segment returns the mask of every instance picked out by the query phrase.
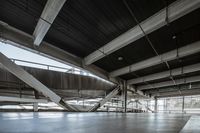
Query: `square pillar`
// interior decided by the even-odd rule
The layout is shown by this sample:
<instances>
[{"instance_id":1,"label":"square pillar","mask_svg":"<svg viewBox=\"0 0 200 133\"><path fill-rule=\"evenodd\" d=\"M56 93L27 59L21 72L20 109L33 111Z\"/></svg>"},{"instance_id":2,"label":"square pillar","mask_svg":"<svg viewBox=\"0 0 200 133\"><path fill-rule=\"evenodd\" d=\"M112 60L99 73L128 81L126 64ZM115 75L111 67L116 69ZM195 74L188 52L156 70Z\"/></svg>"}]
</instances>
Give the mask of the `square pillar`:
<instances>
[{"instance_id":1,"label":"square pillar","mask_svg":"<svg viewBox=\"0 0 200 133\"><path fill-rule=\"evenodd\" d=\"M157 113L158 109L157 111L158 106L157 103L157 98L155 98L155 102L154 109L154 113Z\"/></svg>"},{"instance_id":2,"label":"square pillar","mask_svg":"<svg viewBox=\"0 0 200 133\"><path fill-rule=\"evenodd\" d=\"M127 111L127 86L126 81L123 81L122 86L122 102L123 112L126 113Z\"/></svg>"},{"instance_id":3,"label":"square pillar","mask_svg":"<svg viewBox=\"0 0 200 133\"><path fill-rule=\"evenodd\" d=\"M184 111L185 105L184 107L185 101L185 97L183 95L182 102L182 113L184 113Z\"/></svg>"},{"instance_id":4,"label":"square pillar","mask_svg":"<svg viewBox=\"0 0 200 133\"><path fill-rule=\"evenodd\" d=\"M33 103L33 111L36 112L38 111L38 103Z\"/></svg>"},{"instance_id":5,"label":"square pillar","mask_svg":"<svg viewBox=\"0 0 200 133\"><path fill-rule=\"evenodd\" d=\"M33 103L33 110L34 112L38 112L38 103ZM39 99L39 95L38 91L34 90L35 99Z\"/></svg>"}]
</instances>

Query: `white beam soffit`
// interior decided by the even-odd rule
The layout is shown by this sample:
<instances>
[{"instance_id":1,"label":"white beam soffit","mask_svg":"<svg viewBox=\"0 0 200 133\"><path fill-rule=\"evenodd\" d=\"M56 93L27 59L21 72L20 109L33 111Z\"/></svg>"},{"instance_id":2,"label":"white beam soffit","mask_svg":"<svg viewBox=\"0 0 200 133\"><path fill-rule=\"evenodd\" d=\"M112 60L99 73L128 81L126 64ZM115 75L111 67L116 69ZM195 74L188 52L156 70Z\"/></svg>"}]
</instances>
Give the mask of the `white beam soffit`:
<instances>
[{"instance_id":1,"label":"white beam soffit","mask_svg":"<svg viewBox=\"0 0 200 133\"><path fill-rule=\"evenodd\" d=\"M40 45L43 39L51 26L51 25L61 9L64 4L66 0L48 0L43 11L37 24L33 34L34 38L34 44L38 46Z\"/></svg>"},{"instance_id":2,"label":"white beam soffit","mask_svg":"<svg viewBox=\"0 0 200 133\"><path fill-rule=\"evenodd\" d=\"M135 84L145 82L151 81L164 78L172 76L175 76L185 74L194 72L199 71L200 71L200 63L196 63L198 64L194 64L192 65L186 66L179 68L174 69L162 72L148 75L146 76L133 79L128 80L127 83L127 84L131 85L129 84Z\"/></svg>"},{"instance_id":3,"label":"white beam soffit","mask_svg":"<svg viewBox=\"0 0 200 133\"><path fill-rule=\"evenodd\" d=\"M180 58L194 54L200 52L200 41L198 41L193 43L177 49L170 51L160 55L161 56L156 56L142 61L131 65L129 66L124 67L114 71L110 73L110 77L114 77L129 73L146 68L163 63L164 62L174 60L178 58Z\"/></svg>"},{"instance_id":4,"label":"white beam soffit","mask_svg":"<svg viewBox=\"0 0 200 133\"><path fill-rule=\"evenodd\" d=\"M188 89L186 90L175 91L169 92L165 92L152 94L152 96L154 96L158 98L171 97L184 96L199 95L200 93L200 89Z\"/></svg>"},{"instance_id":5,"label":"white beam soffit","mask_svg":"<svg viewBox=\"0 0 200 133\"><path fill-rule=\"evenodd\" d=\"M149 18L145 20L140 24L146 34L148 34L162 27L167 24L166 19L166 14L168 14L168 21L170 22L174 21L187 14L191 12L200 7L200 1L198 0L178 0L168 6L168 13L166 13L166 9L165 8L155 14ZM144 37L144 35L142 31L139 26L140 25L137 25L123 34L113 40L99 49L95 51L86 57L84 59L85 64L87 65L91 64L96 61L118 50L123 47L124 47L133 42L143 37Z\"/></svg>"},{"instance_id":6,"label":"white beam soffit","mask_svg":"<svg viewBox=\"0 0 200 133\"><path fill-rule=\"evenodd\" d=\"M200 84L196 84L192 83L191 84L187 85L189 84L186 84L178 86L171 86L158 89L152 89L145 92L145 93L153 95L154 94L164 93L162 94L166 93L171 92L177 92L187 90L200 90Z\"/></svg>"},{"instance_id":7,"label":"white beam soffit","mask_svg":"<svg viewBox=\"0 0 200 133\"><path fill-rule=\"evenodd\" d=\"M0 96L0 101L11 102L16 102L31 103L48 103L48 100L42 99L36 99L24 98L14 97Z\"/></svg>"},{"instance_id":8,"label":"white beam soffit","mask_svg":"<svg viewBox=\"0 0 200 133\"><path fill-rule=\"evenodd\" d=\"M0 66L1 64L4 68L17 77L31 87L40 92L45 96L49 98L52 102L54 102L60 106L65 109L67 109L71 111L76 111L76 109L75 109L63 101L60 96L59 96L44 85L34 77L19 66L17 65L4 55L1 52L0 55Z\"/></svg>"},{"instance_id":9,"label":"white beam soffit","mask_svg":"<svg viewBox=\"0 0 200 133\"><path fill-rule=\"evenodd\" d=\"M158 88L170 86L174 86L174 82L170 80L171 81L167 81L156 83L146 85L142 85L137 87L138 90L145 90ZM185 84L189 83L200 82L200 76L194 76L190 77L178 79L175 80L177 86L178 85Z\"/></svg>"},{"instance_id":10,"label":"white beam soffit","mask_svg":"<svg viewBox=\"0 0 200 133\"><path fill-rule=\"evenodd\" d=\"M40 47L34 47L33 42L33 36L15 28L2 21L0 21L0 30L2 33L0 37L0 39L4 42L30 51L44 56L65 64L70 65L74 67L77 67L82 70L85 70L94 74L106 80L108 80L114 83L118 83L118 80L121 80L119 79L114 78L110 79L108 77L108 73L102 69L94 65L86 66L85 67L82 63L82 59L81 58L67 52L56 47L51 44L44 41L40 43L42 43Z\"/></svg>"}]
</instances>

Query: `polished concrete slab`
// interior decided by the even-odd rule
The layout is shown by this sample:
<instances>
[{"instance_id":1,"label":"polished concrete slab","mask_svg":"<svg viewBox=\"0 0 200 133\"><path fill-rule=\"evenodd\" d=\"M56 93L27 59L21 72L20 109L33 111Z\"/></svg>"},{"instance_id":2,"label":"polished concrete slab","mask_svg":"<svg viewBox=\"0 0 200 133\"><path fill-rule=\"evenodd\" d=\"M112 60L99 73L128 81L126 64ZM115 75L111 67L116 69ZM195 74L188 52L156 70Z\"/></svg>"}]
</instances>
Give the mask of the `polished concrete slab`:
<instances>
[{"instance_id":1,"label":"polished concrete slab","mask_svg":"<svg viewBox=\"0 0 200 133\"><path fill-rule=\"evenodd\" d=\"M24 113L0 113L0 133L176 133L180 132L186 123L191 117L187 115L177 114L164 114L142 113L135 114L133 113L129 113L125 114L121 113L78 113L56 112L39 112L37 113L28 112Z\"/></svg>"}]
</instances>

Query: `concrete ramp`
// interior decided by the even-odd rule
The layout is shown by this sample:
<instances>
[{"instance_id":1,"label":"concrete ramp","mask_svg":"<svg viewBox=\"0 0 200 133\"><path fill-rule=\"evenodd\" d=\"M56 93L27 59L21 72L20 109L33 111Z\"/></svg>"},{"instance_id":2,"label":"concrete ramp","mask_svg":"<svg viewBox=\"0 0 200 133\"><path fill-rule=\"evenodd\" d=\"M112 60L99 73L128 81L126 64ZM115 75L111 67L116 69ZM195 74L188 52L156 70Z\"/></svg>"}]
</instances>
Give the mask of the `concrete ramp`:
<instances>
[{"instance_id":1,"label":"concrete ramp","mask_svg":"<svg viewBox=\"0 0 200 133\"><path fill-rule=\"evenodd\" d=\"M200 115L193 115L195 116L191 116L191 117L186 124L182 129L180 132L181 133L200 133Z\"/></svg>"}]
</instances>

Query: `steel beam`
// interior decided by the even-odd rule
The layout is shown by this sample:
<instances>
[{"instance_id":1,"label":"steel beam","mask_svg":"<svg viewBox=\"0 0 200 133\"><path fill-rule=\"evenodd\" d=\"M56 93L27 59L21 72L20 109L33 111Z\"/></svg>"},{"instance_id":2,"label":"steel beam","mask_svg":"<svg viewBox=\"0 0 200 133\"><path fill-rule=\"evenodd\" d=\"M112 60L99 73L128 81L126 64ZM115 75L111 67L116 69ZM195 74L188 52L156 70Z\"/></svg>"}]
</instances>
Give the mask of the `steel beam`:
<instances>
[{"instance_id":1,"label":"steel beam","mask_svg":"<svg viewBox=\"0 0 200 133\"><path fill-rule=\"evenodd\" d=\"M31 103L48 103L48 100L44 99L36 99L24 98L14 97L0 96L0 101L9 102L16 102Z\"/></svg>"},{"instance_id":2,"label":"steel beam","mask_svg":"<svg viewBox=\"0 0 200 133\"><path fill-rule=\"evenodd\" d=\"M37 24L33 34L34 38L34 45L35 45L39 46L41 43L46 34L51 26L51 25L61 9L64 4L66 0L48 0L43 11Z\"/></svg>"},{"instance_id":3,"label":"steel beam","mask_svg":"<svg viewBox=\"0 0 200 133\"><path fill-rule=\"evenodd\" d=\"M33 110L34 112L38 112L38 103L33 103Z\"/></svg>"},{"instance_id":4,"label":"steel beam","mask_svg":"<svg viewBox=\"0 0 200 133\"><path fill-rule=\"evenodd\" d=\"M34 103L33 106L33 111L36 112L38 111L38 103ZM35 99L39 99L39 94L35 89L34 91Z\"/></svg>"},{"instance_id":5,"label":"steel beam","mask_svg":"<svg viewBox=\"0 0 200 133\"><path fill-rule=\"evenodd\" d=\"M99 102L97 103L92 107L87 111L89 112L93 112L97 110L97 109L103 105L112 98L118 94L121 89L120 86L117 86L114 90L109 93L106 97Z\"/></svg>"},{"instance_id":6,"label":"steel beam","mask_svg":"<svg viewBox=\"0 0 200 133\"><path fill-rule=\"evenodd\" d=\"M120 79L116 78L112 78L112 79L108 77L108 73L102 69L94 65L87 66L83 65L83 62L81 58L74 55L56 47L49 43L43 41L40 47L34 47L33 42L33 36L26 33L13 27L2 21L0 21L0 31L2 32L1 36L0 41L3 41L5 43L10 44L15 46L35 53L46 57L57 61L63 63L80 69L86 71L90 72L106 80L108 80L117 84Z\"/></svg>"},{"instance_id":7,"label":"steel beam","mask_svg":"<svg viewBox=\"0 0 200 133\"><path fill-rule=\"evenodd\" d=\"M171 97L184 96L195 95L199 95L200 93L200 88L198 89L187 89L178 91L166 92L168 93L165 92L157 94L152 94L158 98Z\"/></svg>"},{"instance_id":8,"label":"steel beam","mask_svg":"<svg viewBox=\"0 0 200 133\"><path fill-rule=\"evenodd\" d=\"M168 14L168 21L170 22L174 21L187 14L191 12L200 7L200 1L198 0L178 0L168 6L168 13L165 12L167 11L165 8L161 10L149 18L145 20L140 24L146 34L148 34L162 27L167 24L166 19L166 14ZM102 47L97 50L86 57L85 57L84 61L86 65L92 64L94 62L108 55L121 48L126 46L131 43L143 37L144 37L144 35L139 25L138 25L121 35Z\"/></svg>"},{"instance_id":9,"label":"steel beam","mask_svg":"<svg viewBox=\"0 0 200 133\"><path fill-rule=\"evenodd\" d=\"M185 105L185 97L183 95L182 100L182 113L184 113Z\"/></svg>"},{"instance_id":10,"label":"steel beam","mask_svg":"<svg viewBox=\"0 0 200 133\"><path fill-rule=\"evenodd\" d=\"M131 85L129 84L135 84L145 82L151 81L159 79L166 78L172 76L176 76L189 73L196 72L196 71L200 71L200 63L196 63L198 64L194 64L192 65L186 66L179 68L174 69L167 71L162 72L148 75L146 76L133 79L128 80L127 83L127 84Z\"/></svg>"},{"instance_id":11,"label":"steel beam","mask_svg":"<svg viewBox=\"0 0 200 133\"><path fill-rule=\"evenodd\" d=\"M0 63L4 68L17 77L31 87L40 92L45 96L49 98L49 99L65 109L68 109L70 111L75 111L77 110L63 101L60 96L59 96L44 85L34 77L19 66L17 65L9 59L4 55L1 52L0 54Z\"/></svg>"},{"instance_id":12,"label":"steel beam","mask_svg":"<svg viewBox=\"0 0 200 133\"><path fill-rule=\"evenodd\" d=\"M119 78L109 78L108 73L102 69L94 65L86 66L84 65L82 59L67 52L55 47L48 43L43 41L41 46L39 47L34 47L32 41L33 37L30 35L11 26L4 22L0 21L0 31L2 31L3 35L2 33L1 39L3 39L3 42L22 48L41 55L60 62L62 63L76 67L82 70L85 70L94 74L106 80L108 80L114 83L118 83L117 84L121 81L123 81ZM140 92L141 91L137 91L139 94L140 95L147 97L149 97Z\"/></svg>"},{"instance_id":13,"label":"steel beam","mask_svg":"<svg viewBox=\"0 0 200 133\"><path fill-rule=\"evenodd\" d=\"M145 93L156 96L157 94L162 93L175 92L179 92L180 94L180 91L185 90L189 89L187 90L194 89L200 89L200 83L197 83L193 84L185 84L177 86L166 87L157 89L149 90L145 91Z\"/></svg>"},{"instance_id":14,"label":"steel beam","mask_svg":"<svg viewBox=\"0 0 200 133\"><path fill-rule=\"evenodd\" d=\"M178 58L180 58L194 54L200 52L200 41L198 41L193 43L177 49L175 50L170 51L160 55L161 56L156 56L142 61L131 65L129 66L124 67L114 71L110 73L110 77L114 77L129 73L135 71L139 70L156 65L160 64L164 62L174 60Z\"/></svg>"},{"instance_id":15,"label":"steel beam","mask_svg":"<svg viewBox=\"0 0 200 133\"><path fill-rule=\"evenodd\" d=\"M152 84L138 86L137 89L140 90L145 90L159 88L163 87L172 86L174 85L174 82L170 80L170 81L161 82ZM200 82L200 76L194 76L190 77L178 79L175 80L177 86L178 85L185 84L189 83Z\"/></svg>"}]
</instances>

